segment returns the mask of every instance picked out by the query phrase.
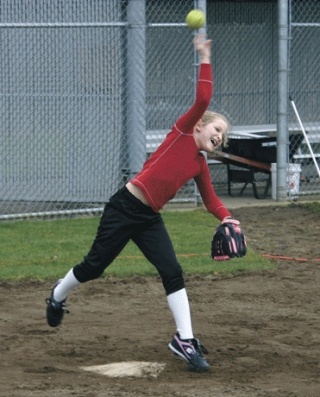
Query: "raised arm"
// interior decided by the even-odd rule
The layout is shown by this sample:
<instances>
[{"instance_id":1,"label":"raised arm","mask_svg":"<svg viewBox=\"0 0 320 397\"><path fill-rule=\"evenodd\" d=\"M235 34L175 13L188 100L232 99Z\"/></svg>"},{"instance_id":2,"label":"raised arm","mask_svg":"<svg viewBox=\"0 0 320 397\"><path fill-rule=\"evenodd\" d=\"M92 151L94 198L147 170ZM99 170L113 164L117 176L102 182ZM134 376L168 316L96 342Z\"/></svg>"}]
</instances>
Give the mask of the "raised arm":
<instances>
[{"instance_id":1,"label":"raised arm","mask_svg":"<svg viewBox=\"0 0 320 397\"><path fill-rule=\"evenodd\" d=\"M211 61L211 50L212 40L208 39L203 34L195 35L194 42L194 47L199 56L200 65L195 100L192 105L187 111L187 112L178 119L176 123L177 129L183 133L189 134L193 134L193 129L196 124L201 118L204 113L207 109L210 103L213 91L213 85Z\"/></svg>"},{"instance_id":2,"label":"raised arm","mask_svg":"<svg viewBox=\"0 0 320 397\"><path fill-rule=\"evenodd\" d=\"M211 62L211 54L212 40L210 39L206 39L205 35L201 34L199 34L195 36L194 41L194 47L198 54L200 59L199 60L200 64L205 63L210 64Z\"/></svg>"}]
</instances>

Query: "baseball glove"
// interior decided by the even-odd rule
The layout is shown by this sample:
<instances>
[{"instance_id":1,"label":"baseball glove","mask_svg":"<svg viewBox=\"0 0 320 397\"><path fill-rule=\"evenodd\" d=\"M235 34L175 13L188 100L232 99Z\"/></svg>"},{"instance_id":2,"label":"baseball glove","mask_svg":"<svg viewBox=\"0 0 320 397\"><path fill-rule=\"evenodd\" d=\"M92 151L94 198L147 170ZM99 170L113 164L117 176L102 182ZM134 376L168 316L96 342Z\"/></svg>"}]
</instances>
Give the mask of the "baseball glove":
<instances>
[{"instance_id":1,"label":"baseball glove","mask_svg":"<svg viewBox=\"0 0 320 397\"><path fill-rule=\"evenodd\" d=\"M246 254L247 250L246 239L244 234L241 229L239 221L227 218L218 226L213 236L211 246L211 256L213 260L221 261L226 260L237 257L242 257Z\"/></svg>"}]
</instances>

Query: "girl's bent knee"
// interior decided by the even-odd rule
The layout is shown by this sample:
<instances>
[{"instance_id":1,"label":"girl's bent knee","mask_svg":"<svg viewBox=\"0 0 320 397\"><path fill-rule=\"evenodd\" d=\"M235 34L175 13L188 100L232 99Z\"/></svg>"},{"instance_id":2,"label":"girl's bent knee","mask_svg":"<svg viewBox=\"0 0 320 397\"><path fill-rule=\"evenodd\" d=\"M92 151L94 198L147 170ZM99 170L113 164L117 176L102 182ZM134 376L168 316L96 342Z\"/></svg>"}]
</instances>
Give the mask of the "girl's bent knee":
<instances>
[{"instance_id":1,"label":"girl's bent knee","mask_svg":"<svg viewBox=\"0 0 320 397\"><path fill-rule=\"evenodd\" d=\"M182 289L186 287L185 286L184 279L182 275L179 276L174 278L167 279L163 279L163 285L165 289L166 293L166 295L169 295Z\"/></svg>"},{"instance_id":2,"label":"girl's bent knee","mask_svg":"<svg viewBox=\"0 0 320 397\"><path fill-rule=\"evenodd\" d=\"M85 261L84 261L74 267L73 271L76 278L82 283L99 278L103 273L104 269L105 268L101 269L100 267L92 266L89 262Z\"/></svg>"}]
</instances>

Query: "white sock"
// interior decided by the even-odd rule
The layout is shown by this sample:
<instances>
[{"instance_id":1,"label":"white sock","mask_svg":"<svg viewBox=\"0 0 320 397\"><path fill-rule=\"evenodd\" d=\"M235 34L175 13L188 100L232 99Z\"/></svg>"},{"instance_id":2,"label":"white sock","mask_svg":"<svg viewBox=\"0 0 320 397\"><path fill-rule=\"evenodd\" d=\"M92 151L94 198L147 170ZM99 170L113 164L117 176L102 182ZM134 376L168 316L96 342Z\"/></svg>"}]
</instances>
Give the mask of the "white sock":
<instances>
[{"instance_id":1,"label":"white sock","mask_svg":"<svg viewBox=\"0 0 320 397\"><path fill-rule=\"evenodd\" d=\"M73 288L77 287L80 283L76 278L73 273L73 269L71 269L57 286L54 290L53 297L57 302L61 302L66 299L69 293Z\"/></svg>"},{"instance_id":2,"label":"white sock","mask_svg":"<svg viewBox=\"0 0 320 397\"><path fill-rule=\"evenodd\" d=\"M182 289L167 296L169 307L173 315L176 325L177 330L179 333L181 339L192 339L193 335L190 310L189 303L185 287Z\"/></svg>"}]
</instances>

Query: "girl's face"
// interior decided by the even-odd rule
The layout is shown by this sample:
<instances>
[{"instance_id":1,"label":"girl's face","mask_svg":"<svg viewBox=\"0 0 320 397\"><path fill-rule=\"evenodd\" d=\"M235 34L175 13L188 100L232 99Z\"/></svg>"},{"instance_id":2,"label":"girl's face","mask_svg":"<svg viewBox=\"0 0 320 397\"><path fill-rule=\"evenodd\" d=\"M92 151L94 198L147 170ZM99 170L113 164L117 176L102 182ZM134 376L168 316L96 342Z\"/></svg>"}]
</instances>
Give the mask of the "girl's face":
<instances>
[{"instance_id":1,"label":"girl's face","mask_svg":"<svg viewBox=\"0 0 320 397\"><path fill-rule=\"evenodd\" d=\"M195 127L194 132L194 138L197 145L199 149L208 153L211 153L222 145L223 135L227 133L228 129L227 123L221 118L215 118L213 121L205 125L204 126L201 120L200 120Z\"/></svg>"}]
</instances>

